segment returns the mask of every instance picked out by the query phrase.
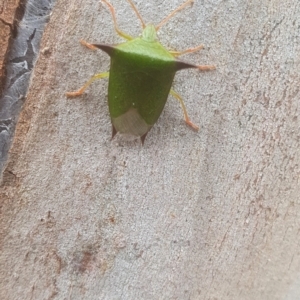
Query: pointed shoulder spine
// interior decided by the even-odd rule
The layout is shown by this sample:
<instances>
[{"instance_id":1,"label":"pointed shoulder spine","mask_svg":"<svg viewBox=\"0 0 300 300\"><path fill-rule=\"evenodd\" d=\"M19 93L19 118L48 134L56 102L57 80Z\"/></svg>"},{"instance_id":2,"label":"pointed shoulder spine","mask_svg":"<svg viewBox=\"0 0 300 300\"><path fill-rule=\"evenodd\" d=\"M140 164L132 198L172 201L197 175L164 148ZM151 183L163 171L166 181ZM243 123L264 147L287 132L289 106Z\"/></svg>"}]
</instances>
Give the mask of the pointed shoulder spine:
<instances>
[{"instance_id":1,"label":"pointed shoulder spine","mask_svg":"<svg viewBox=\"0 0 300 300\"><path fill-rule=\"evenodd\" d=\"M176 59L176 71L183 70L181 69L194 68L198 68L198 66L197 65L185 62L178 59Z\"/></svg>"},{"instance_id":2,"label":"pointed shoulder spine","mask_svg":"<svg viewBox=\"0 0 300 300\"><path fill-rule=\"evenodd\" d=\"M106 44L93 44L94 47L95 45L95 47L100 49L107 53L110 57L111 56L115 50L115 46Z\"/></svg>"}]
</instances>

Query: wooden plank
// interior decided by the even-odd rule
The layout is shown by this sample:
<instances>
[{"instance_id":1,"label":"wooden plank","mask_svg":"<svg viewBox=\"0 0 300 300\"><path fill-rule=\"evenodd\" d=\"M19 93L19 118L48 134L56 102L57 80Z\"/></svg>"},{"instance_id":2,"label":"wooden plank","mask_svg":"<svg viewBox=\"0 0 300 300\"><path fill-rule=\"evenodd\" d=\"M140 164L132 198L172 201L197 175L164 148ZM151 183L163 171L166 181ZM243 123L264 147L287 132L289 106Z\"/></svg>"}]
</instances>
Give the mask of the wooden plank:
<instances>
[{"instance_id":1,"label":"wooden plank","mask_svg":"<svg viewBox=\"0 0 300 300\"><path fill-rule=\"evenodd\" d=\"M300 185L299 76L300 58L299 21L300 7L297 1L238 0L221 2L197 1L163 27L160 32L161 42L170 48L179 49L205 44L203 52L185 57L192 62L217 64L217 70L209 73L183 72L176 77L174 88L184 97L192 119L202 127L199 133L189 130L184 123L178 103L170 99L159 121L149 134L143 147L139 141L126 141L119 137L110 141L111 129L106 100L107 84L104 80L94 84L82 98L69 100L63 94L78 87L96 72L107 71L110 59L104 54L87 50L77 42L82 38L92 42L116 43L122 41L114 32L109 11L98 1L58 0L43 38L42 50L32 78L31 87L19 121L0 195L2 200L0 269L1 299L230 299L298 299L300 294L299 269ZM151 1L146 4L140 1L136 4L147 22L158 22L182 1ZM120 26L126 32L136 35L140 32L139 24L126 1L113 0Z\"/></svg>"}]
</instances>

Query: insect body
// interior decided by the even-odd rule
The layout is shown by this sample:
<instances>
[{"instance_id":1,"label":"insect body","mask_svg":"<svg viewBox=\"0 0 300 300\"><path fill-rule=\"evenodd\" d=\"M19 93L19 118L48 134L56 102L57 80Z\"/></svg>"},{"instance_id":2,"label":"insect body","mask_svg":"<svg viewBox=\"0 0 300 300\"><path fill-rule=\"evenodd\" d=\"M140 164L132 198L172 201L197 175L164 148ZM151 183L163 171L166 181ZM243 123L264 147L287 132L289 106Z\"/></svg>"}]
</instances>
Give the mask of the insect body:
<instances>
[{"instance_id":1,"label":"insect body","mask_svg":"<svg viewBox=\"0 0 300 300\"><path fill-rule=\"evenodd\" d=\"M165 105L169 93L179 100L182 106L186 123L198 131L198 127L191 122L187 114L183 100L171 87L176 72L182 69L189 68L196 68L203 71L215 69L215 66L200 66L186 63L175 58L181 54L194 52L203 48L202 45L195 48L188 49L181 52L169 51L160 44L156 34L158 29L171 17L179 10L194 0L188 0L174 11L157 26L151 25L145 25L137 10L131 0L128 1L138 16L143 25L143 29L141 37L133 38L120 30L117 25L114 9L108 1L102 0L110 9L114 22L115 29L118 34L128 41L114 46L99 44L89 44L83 41L81 43L93 50L98 48L106 52L111 58L111 62L110 71L94 75L82 88L75 92L66 93L67 97L80 96L84 91L94 80L106 77L109 77L108 95L108 102L113 130L113 137L117 132L134 135L140 137L143 143L147 134L158 119Z\"/></svg>"}]
</instances>

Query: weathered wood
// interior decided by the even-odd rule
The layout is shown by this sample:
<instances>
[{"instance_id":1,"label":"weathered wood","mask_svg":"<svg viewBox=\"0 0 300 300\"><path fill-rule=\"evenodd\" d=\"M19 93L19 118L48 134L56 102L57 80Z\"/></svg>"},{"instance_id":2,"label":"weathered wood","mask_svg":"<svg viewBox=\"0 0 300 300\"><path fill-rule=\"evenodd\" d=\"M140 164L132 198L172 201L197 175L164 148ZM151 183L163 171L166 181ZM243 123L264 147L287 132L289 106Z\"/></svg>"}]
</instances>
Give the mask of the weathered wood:
<instances>
[{"instance_id":1,"label":"weathered wood","mask_svg":"<svg viewBox=\"0 0 300 300\"><path fill-rule=\"evenodd\" d=\"M3 89L3 86L5 74L5 60L6 54L8 50L9 42L11 36L13 32L14 26L14 20L16 13L20 0L1 0L0 5L0 96Z\"/></svg>"},{"instance_id":2,"label":"weathered wood","mask_svg":"<svg viewBox=\"0 0 300 300\"><path fill-rule=\"evenodd\" d=\"M95 83L82 98L69 100L64 97L64 92L76 89L94 73L108 70L110 60L105 54L86 50L77 41L82 38L92 42L116 43L121 40L114 32L109 11L98 1L58 0L44 36L41 55L35 69L30 90L17 129L1 191L1 264L0 269L1 299L261 299L298 299L300 294L299 270L300 266L299 242L300 212L300 126L299 115L300 49L299 26L300 4L296 1L195 1L192 8L184 10L161 29L160 35L163 45L180 50L203 43L207 46L201 53L186 56L187 62L217 64L217 71L202 74L192 70L182 72L177 76L174 87L184 98L192 120L201 126L200 133L195 133L184 124L178 103L170 98L160 120L150 132L142 148L139 141L125 141L119 137L111 141L111 128L106 100L107 81ZM182 1L138 1L138 7L147 22L158 22ZM120 26L124 31L135 35L140 32L139 23L127 2L114 0Z\"/></svg>"}]
</instances>

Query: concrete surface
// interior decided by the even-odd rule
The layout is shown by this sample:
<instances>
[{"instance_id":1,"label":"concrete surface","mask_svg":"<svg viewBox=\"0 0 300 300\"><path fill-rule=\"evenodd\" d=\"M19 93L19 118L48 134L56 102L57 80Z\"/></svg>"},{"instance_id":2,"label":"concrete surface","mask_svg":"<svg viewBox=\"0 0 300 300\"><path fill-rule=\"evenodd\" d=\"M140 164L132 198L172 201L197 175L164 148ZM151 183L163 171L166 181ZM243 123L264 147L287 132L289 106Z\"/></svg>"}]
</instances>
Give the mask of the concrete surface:
<instances>
[{"instance_id":1,"label":"concrete surface","mask_svg":"<svg viewBox=\"0 0 300 300\"><path fill-rule=\"evenodd\" d=\"M93 84L81 99L65 99L64 92L79 88L92 74L109 69L109 59L104 53L88 51L77 42L83 38L91 42L117 43L121 40L114 32L109 11L99 1L57 0L51 19L44 34L40 56L31 81L31 86L18 125L8 164L4 173L0 196L2 200L0 234L2 249L0 256L0 299L288 299L300 299L300 279L299 229L300 221L300 178L299 83L300 51L299 25L300 4L296 1L239 0L219 1L198 1L172 19L160 31L161 42L170 49L181 49L206 44L204 51L183 57L188 61L201 64L216 64L217 71L202 73L193 70L183 71L176 77L174 88L184 97L191 119L202 128L197 134L184 124L178 103L170 98L160 119L148 135L143 147L139 141L128 141L120 137L110 141L111 129L106 100L108 83L104 80ZM158 22L182 1L135 1L146 22ZM140 31L139 23L127 2L113 0L120 27L126 32L136 36Z\"/></svg>"}]
</instances>

